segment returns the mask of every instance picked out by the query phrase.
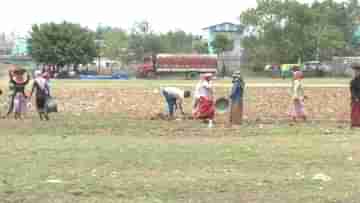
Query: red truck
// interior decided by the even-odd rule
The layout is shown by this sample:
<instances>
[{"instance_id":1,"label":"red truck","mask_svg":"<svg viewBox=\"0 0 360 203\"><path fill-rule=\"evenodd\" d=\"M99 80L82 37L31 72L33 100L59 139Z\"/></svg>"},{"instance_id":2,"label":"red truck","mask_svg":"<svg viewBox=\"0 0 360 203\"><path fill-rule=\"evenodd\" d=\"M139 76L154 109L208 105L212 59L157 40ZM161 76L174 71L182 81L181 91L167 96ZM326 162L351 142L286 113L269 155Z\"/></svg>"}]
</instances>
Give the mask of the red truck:
<instances>
[{"instance_id":1,"label":"red truck","mask_svg":"<svg viewBox=\"0 0 360 203\"><path fill-rule=\"evenodd\" d=\"M144 63L138 66L138 76L143 77L153 77L157 75L168 73L174 74L179 73L185 74L185 78L193 78L197 77L200 73L216 73L218 64L217 55L189 54L158 54L155 60L151 57L144 57Z\"/></svg>"}]
</instances>

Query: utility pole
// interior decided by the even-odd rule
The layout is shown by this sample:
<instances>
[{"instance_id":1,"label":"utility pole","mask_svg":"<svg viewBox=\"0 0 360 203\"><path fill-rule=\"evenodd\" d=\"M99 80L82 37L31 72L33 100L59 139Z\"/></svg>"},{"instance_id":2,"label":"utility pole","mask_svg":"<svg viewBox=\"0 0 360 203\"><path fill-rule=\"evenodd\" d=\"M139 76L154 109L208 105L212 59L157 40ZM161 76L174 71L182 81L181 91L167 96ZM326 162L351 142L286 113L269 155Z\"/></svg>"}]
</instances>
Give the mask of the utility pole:
<instances>
[{"instance_id":1,"label":"utility pole","mask_svg":"<svg viewBox=\"0 0 360 203\"><path fill-rule=\"evenodd\" d=\"M101 68L101 57L99 53L98 58L98 72L100 72Z\"/></svg>"},{"instance_id":2,"label":"utility pole","mask_svg":"<svg viewBox=\"0 0 360 203\"><path fill-rule=\"evenodd\" d=\"M99 72L101 68L101 54L103 46L103 40L95 40L96 45L98 54L98 68L97 66L98 72Z\"/></svg>"}]
</instances>

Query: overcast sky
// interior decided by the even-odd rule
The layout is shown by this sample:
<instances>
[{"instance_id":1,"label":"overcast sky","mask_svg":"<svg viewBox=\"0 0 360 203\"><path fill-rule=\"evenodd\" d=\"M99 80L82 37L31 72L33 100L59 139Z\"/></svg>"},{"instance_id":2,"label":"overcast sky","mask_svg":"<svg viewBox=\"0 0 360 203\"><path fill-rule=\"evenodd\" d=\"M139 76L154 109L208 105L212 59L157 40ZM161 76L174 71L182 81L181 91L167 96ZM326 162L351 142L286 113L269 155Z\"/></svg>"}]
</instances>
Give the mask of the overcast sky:
<instances>
[{"instance_id":1,"label":"overcast sky","mask_svg":"<svg viewBox=\"0 0 360 203\"><path fill-rule=\"evenodd\" d=\"M135 21L147 20L151 23L154 30L160 32L165 32L169 30L180 29L198 34L200 34L202 28L215 24L223 22L233 22L237 23L237 18L241 12L251 7L256 7L256 0L223 0L219 1L201 0L105 0L101 1L79 0L1 0L0 21L0 32L9 32L13 31L25 33L30 29L32 24L54 21L59 22L64 20L79 23L94 29L100 23L107 25L121 27L125 29L129 29ZM300 0L303 2L310 2L313 0Z\"/></svg>"}]
</instances>

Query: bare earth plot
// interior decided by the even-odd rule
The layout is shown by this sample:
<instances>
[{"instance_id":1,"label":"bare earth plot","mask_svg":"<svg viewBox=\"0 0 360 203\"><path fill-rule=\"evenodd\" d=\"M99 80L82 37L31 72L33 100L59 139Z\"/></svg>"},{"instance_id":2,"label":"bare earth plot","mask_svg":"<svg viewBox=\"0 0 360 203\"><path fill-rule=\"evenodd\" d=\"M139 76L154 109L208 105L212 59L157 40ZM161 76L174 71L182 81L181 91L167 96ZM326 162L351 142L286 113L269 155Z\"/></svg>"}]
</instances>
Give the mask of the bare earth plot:
<instances>
[{"instance_id":1,"label":"bare earth plot","mask_svg":"<svg viewBox=\"0 0 360 203\"><path fill-rule=\"evenodd\" d=\"M0 202L50 203L54 202L69 203L110 202L259 202L281 203L296 202L317 202L336 203L359 202L360 178L358 173L360 162L360 131L348 129L349 107L349 98L348 87L315 87L307 86L305 91L309 98L305 104L310 117L310 122L291 126L286 115L289 103L289 89L282 87L262 87L249 85L245 98L246 106L245 116L247 120L243 126L229 127L226 123L226 115L218 115L215 129L208 129L204 124L190 120L178 120L174 121L150 120L153 115L163 110L165 105L161 97L154 90L164 82L139 81L127 83L105 82L82 82L74 81L67 83L56 80L53 84L53 94L58 98L60 113L52 115L52 122L44 123L39 121L33 113L29 113L24 121L18 122L11 119L0 120ZM228 84L224 81L215 88L218 97L228 95ZM190 112L190 99L186 105L186 111Z\"/></svg>"},{"instance_id":2,"label":"bare earth plot","mask_svg":"<svg viewBox=\"0 0 360 203\"><path fill-rule=\"evenodd\" d=\"M154 85L149 87L144 85L143 87L135 86L131 87L127 86L119 86L110 88L104 87L90 87L74 88L73 86L66 88L56 88L54 91L55 95L62 95L58 97L60 105L61 111L70 113L89 112L111 113L112 112L126 113L129 117L137 119L147 119L165 109L165 104L157 90L159 86ZM275 86L277 87L250 86L246 89L245 100L245 117L249 120L286 120L290 102L290 88ZM324 87L306 86L305 92L309 99L305 102L310 120L324 120L345 121L349 120L349 114L350 108L349 99L350 97L348 87ZM217 97L227 96L230 88L219 85L215 89ZM191 113L191 99L186 101L186 111ZM228 115L218 115L218 121L223 123L226 121L221 121ZM185 88L192 89L192 87L183 87Z\"/></svg>"}]
</instances>

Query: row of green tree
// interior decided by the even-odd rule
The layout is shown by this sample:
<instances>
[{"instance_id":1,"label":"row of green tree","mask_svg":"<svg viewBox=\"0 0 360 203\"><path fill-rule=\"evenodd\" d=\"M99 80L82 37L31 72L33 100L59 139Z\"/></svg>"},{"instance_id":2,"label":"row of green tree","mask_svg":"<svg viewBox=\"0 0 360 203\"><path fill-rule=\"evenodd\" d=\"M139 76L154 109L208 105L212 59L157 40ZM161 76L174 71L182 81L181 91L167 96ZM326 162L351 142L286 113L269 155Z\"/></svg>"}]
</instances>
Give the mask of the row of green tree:
<instances>
[{"instance_id":1,"label":"row of green tree","mask_svg":"<svg viewBox=\"0 0 360 203\"><path fill-rule=\"evenodd\" d=\"M244 56L248 66L256 70L264 67L264 63L274 63L278 64L287 63L296 63L308 60L329 60L333 56L349 56L358 54L359 42L359 38L356 37L360 13L360 8L358 0L350 0L339 2L332 0L325 0L320 2L316 0L311 4L307 4L294 0L257 0L257 7L249 9L241 14L240 19L241 23L244 27L244 37L242 41L242 45L244 49Z\"/></svg>"},{"instance_id":2,"label":"row of green tree","mask_svg":"<svg viewBox=\"0 0 360 203\"><path fill-rule=\"evenodd\" d=\"M170 31L166 33L155 33L148 22L144 21L135 24L131 30L127 31L123 29L100 25L95 31L93 31L80 25L67 22L63 22L58 24L54 23L46 23L38 25L33 25L28 43L30 53L34 60L39 63L50 64L54 64L60 67L71 64L76 66L79 64L87 64L93 62L94 58L99 57L105 57L114 60L120 61L125 64L132 60L142 60L144 56L151 55L155 55L158 53L190 53L194 52L201 53L208 53L207 42L203 41L200 37L187 33L181 30L174 31Z\"/></svg>"}]
</instances>

